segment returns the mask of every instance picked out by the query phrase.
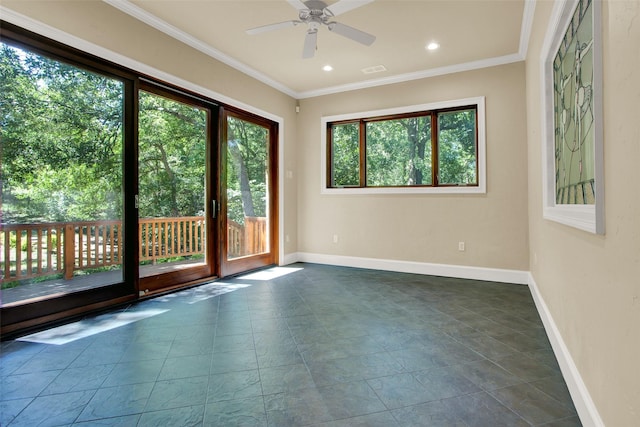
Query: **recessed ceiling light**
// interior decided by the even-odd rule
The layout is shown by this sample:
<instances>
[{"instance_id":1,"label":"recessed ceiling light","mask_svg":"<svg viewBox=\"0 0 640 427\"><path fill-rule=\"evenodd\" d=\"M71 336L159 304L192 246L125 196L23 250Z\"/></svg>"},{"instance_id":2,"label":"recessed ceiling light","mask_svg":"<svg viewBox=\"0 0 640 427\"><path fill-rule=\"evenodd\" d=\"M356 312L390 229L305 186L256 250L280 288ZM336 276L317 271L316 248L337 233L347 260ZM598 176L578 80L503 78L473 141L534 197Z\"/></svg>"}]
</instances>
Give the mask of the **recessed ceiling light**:
<instances>
[{"instance_id":1,"label":"recessed ceiling light","mask_svg":"<svg viewBox=\"0 0 640 427\"><path fill-rule=\"evenodd\" d=\"M427 50L435 50L439 48L441 46L436 42L430 42L426 47Z\"/></svg>"},{"instance_id":2,"label":"recessed ceiling light","mask_svg":"<svg viewBox=\"0 0 640 427\"><path fill-rule=\"evenodd\" d=\"M325 71L332 71L333 69L334 68L330 65L326 65L321 68Z\"/></svg>"}]
</instances>

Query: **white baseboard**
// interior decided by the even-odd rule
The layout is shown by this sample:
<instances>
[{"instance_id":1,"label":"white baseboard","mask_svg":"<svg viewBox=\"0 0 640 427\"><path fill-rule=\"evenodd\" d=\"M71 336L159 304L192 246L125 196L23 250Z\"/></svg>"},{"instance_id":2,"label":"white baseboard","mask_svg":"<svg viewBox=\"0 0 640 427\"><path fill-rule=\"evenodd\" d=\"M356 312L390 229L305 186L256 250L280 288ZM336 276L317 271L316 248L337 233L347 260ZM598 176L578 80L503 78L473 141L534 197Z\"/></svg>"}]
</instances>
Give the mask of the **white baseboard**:
<instances>
[{"instance_id":1,"label":"white baseboard","mask_svg":"<svg viewBox=\"0 0 640 427\"><path fill-rule=\"evenodd\" d=\"M382 259L322 254L298 252L285 256L283 265L299 262L304 262L370 269L449 277L519 284L528 284L528 271L499 269L453 265Z\"/></svg>"},{"instance_id":2,"label":"white baseboard","mask_svg":"<svg viewBox=\"0 0 640 427\"><path fill-rule=\"evenodd\" d=\"M299 261L298 257L298 253L290 253L280 257L280 260L279 265L282 266L291 264L295 263Z\"/></svg>"},{"instance_id":3,"label":"white baseboard","mask_svg":"<svg viewBox=\"0 0 640 427\"><path fill-rule=\"evenodd\" d=\"M529 273L528 284L539 314L543 322L548 337L568 388L582 424L587 427L603 427L605 426L580 374L546 304L540 293L533 276Z\"/></svg>"}]
</instances>

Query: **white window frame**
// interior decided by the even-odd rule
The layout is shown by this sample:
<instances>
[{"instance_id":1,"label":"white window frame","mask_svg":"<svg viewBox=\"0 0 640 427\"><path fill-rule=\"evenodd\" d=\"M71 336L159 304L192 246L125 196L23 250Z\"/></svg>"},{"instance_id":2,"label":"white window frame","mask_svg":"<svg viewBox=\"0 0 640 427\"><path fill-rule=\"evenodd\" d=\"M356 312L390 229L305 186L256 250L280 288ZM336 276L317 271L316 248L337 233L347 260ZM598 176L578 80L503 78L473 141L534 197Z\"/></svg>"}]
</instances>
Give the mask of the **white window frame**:
<instances>
[{"instance_id":1,"label":"white window frame","mask_svg":"<svg viewBox=\"0 0 640 427\"><path fill-rule=\"evenodd\" d=\"M386 194L486 194L486 147L485 124L485 97L475 97L464 99L386 109L329 116L322 116L321 121L321 186L320 193L326 195ZM424 111L459 107L475 105L477 118L477 151L476 155L478 179L477 185L471 186L452 186L430 187L425 186L415 187L408 186L388 187L342 188L327 188L327 124L333 122L362 119L362 118L403 114Z\"/></svg>"},{"instance_id":2,"label":"white window frame","mask_svg":"<svg viewBox=\"0 0 640 427\"><path fill-rule=\"evenodd\" d=\"M556 184L555 177L553 95L553 62L555 54L574 13L578 0L570 0L555 3L542 47L541 58L541 85L543 89L541 107L542 129L542 168L543 218L596 234L605 234L604 207L603 127L602 58L601 12L602 5L600 0L593 0L593 29L594 81L593 94L595 118L594 128L595 142L594 146L595 170L595 205L585 205L556 204L555 193Z\"/></svg>"}]
</instances>

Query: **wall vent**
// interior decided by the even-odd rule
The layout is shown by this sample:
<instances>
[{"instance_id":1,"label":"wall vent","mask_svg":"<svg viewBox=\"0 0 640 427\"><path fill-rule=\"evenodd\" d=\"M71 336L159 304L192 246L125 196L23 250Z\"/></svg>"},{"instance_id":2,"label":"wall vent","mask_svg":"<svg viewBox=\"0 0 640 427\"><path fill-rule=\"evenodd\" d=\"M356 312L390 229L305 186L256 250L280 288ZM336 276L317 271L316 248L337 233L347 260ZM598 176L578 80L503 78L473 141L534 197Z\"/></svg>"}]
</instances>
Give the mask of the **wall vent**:
<instances>
[{"instance_id":1,"label":"wall vent","mask_svg":"<svg viewBox=\"0 0 640 427\"><path fill-rule=\"evenodd\" d=\"M380 72L387 71L386 67L383 65L375 65L377 66L373 66L365 68L361 70L364 74L371 74Z\"/></svg>"}]
</instances>

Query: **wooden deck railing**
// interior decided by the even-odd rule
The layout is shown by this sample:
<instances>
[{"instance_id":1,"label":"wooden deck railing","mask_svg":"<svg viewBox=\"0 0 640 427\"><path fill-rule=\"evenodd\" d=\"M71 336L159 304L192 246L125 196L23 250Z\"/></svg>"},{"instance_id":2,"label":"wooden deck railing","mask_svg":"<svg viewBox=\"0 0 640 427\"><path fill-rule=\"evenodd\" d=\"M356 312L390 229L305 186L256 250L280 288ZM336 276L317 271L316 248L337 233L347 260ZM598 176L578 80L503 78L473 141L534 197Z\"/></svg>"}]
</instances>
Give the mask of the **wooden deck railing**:
<instances>
[{"instance_id":1,"label":"wooden deck railing","mask_svg":"<svg viewBox=\"0 0 640 427\"><path fill-rule=\"evenodd\" d=\"M158 218L140 219L138 229L140 246L139 251L139 261L146 261L150 260L155 263L158 259L204 254L205 242L205 228L204 217Z\"/></svg>"},{"instance_id":2,"label":"wooden deck railing","mask_svg":"<svg viewBox=\"0 0 640 427\"><path fill-rule=\"evenodd\" d=\"M121 240L121 223L117 221L86 221L71 223L15 224L0 226L0 235L2 242L1 274L0 283L62 273L69 279L74 275L72 271L120 264L122 259Z\"/></svg>"},{"instance_id":3,"label":"wooden deck railing","mask_svg":"<svg viewBox=\"0 0 640 427\"><path fill-rule=\"evenodd\" d=\"M30 224L2 225L1 229L2 245L2 282L54 274L64 270L64 243L65 223L49 223L47 224Z\"/></svg>"},{"instance_id":4,"label":"wooden deck railing","mask_svg":"<svg viewBox=\"0 0 640 427\"><path fill-rule=\"evenodd\" d=\"M83 221L85 222L29 224L0 224L0 283L4 283L62 273L66 279L72 278L75 271L121 264L124 250L122 225L120 221ZM174 258L204 254L205 244L205 231L204 217L179 217L177 218L156 218L140 219L138 233L140 245L139 250L139 260L156 262L161 259ZM266 231L266 218L247 217L244 226L229 220L228 234L229 258L264 252L267 246Z\"/></svg>"},{"instance_id":5,"label":"wooden deck railing","mask_svg":"<svg viewBox=\"0 0 640 427\"><path fill-rule=\"evenodd\" d=\"M266 252L268 243L267 234L267 217L244 217L245 224L244 226L232 220L228 220L228 231L227 229L228 243L227 254L228 258L236 258L254 254L257 254Z\"/></svg>"}]
</instances>

